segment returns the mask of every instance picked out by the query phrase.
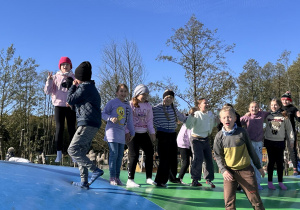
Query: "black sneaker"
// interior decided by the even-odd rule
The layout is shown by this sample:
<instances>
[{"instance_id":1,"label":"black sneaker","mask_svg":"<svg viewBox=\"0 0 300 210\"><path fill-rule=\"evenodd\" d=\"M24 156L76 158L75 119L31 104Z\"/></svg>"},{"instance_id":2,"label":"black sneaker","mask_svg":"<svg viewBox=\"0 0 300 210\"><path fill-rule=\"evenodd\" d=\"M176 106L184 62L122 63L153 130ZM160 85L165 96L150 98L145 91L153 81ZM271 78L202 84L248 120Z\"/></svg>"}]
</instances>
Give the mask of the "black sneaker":
<instances>
[{"instance_id":1,"label":"black sneaker","mask_svg":"<svg viewBox=\"0 0 300 210\"><path fill-rule=\"evenodd\" d=\"M92 176L89 182L89 186L90 185L98 178L104 174L104 171L98 168L94 170L92 174Z\"/></svg>"},{"instance_id":2,"label":"black sneaker","mask_svg":"<svg viewBox=\"0 0 300 210\"><path fill-rule=\"evenodd\" d=\"M166 184L160 183L156 183L157 188L158 187L162 187L166 188L168 186Z\"/></svg>"},{"instance_id":3,"label":"black sneaker","mask_svg":"<svg viewBox=\"0 0 300 210\"><path fill-rule=\"evenodd\" d=\"M80 188L87 189L88 191L89 187L89 183L85 182L71 182L72 185L78 187L82 187Z\"/></svg>"}]
</instances>

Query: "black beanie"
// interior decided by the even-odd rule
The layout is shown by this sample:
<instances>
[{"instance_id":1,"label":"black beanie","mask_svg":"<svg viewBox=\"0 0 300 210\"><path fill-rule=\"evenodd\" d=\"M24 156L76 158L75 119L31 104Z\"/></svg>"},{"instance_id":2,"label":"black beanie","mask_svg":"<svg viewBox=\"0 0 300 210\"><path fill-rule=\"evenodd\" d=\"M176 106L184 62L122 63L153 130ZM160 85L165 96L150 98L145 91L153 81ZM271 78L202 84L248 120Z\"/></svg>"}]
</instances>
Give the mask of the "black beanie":
<instances>
[{"instance_id":1,"label":"black beanie","mask_svg":"<svg viewBox=\"0 0 300 210\"><path fill-rule=\"evenodd\" d=\"M92 71L92 67L89 61L85 61L81 63L75 70L75 78L81 81L90 81L91 79Z\"/></svg>"},{"instance_id":2,"label":"black beanie","mask_svg":"<svg viewBox=\"0 0 300 210\"><path fill-rule=\"evenodd\" d=\"M169 95L173 96L173 98L175 94L174 93L172 90L166 90L163 95L163 99L164 98Z\"/></svg>"}]
</instances>

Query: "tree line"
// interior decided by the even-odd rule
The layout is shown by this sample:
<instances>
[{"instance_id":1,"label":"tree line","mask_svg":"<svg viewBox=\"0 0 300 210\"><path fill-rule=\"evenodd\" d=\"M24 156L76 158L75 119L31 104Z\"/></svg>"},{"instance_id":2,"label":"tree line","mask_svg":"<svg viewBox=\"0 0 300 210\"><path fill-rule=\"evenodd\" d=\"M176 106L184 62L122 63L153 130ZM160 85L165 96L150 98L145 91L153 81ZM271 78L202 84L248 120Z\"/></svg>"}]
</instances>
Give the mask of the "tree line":
<instances>
[{"instance_id":1,"label":"tree line","mask_svg":"<svg viewBox=\"0 0 300 210\"><path fill-rule=\"evenodd\" d=\"M250 101L257 101L263 109L267 110L271 98L279 97L288 90L292 92L293 102L298 107L300 103L300 56L294 61L290 61L290 51L284 50L275 63L268 62L262 66L255 59L251 58L244 64L242 72L238 75L234 75L229 69L226 60L226 55L234 52L235 43L228 45L217 37L217 29L213 30L208 29L193 15L185 25L177 29L172 29L174 33L166 42L166 46L172 48L172 55L162 53L157 56L157 61L166 61L174 63L180 66L184 72L187 85L187 89L182 89L169 78L150 82L146 84L152 92L149 102L153 105L161 102L161 97L155 92L167 89L173 89L177 96L187 103L189 107L196 106L196 102L199 97L204 97L208 99L213 110L219 108L225 103L232 103L237 111L242 115L247 112ZM47 76L48 70L37 72L39 66L33 58L24 59L15 55L16 49L13 44L5 50L3 48L0 53L0 123L1 159L3 159L8 148L12 146L16 149L17 155L30 159L34 157L35 153L43 152L50 155L55 153L54 143L55 125L53 108L50 96L45 95L43 91ZM132 96L133 90L138 84L145 83L147 72L137 45L134 41L125 39L120 43L113 41L105 46L99 59L102 64L99 70L94 70L96 75L101 75L96 83L102 100L102 108L110 100L114 98L117 84L124 83L129 86L129 100ZM103 140L104 136L105 121L102 125L93 141L92 147L96 152L107 153L108 149L106 144ZM69 142L64 141L64 152L66 152ZM67 131L64 132L65 140L67 139Z\"/></svg>"}]
</instances>

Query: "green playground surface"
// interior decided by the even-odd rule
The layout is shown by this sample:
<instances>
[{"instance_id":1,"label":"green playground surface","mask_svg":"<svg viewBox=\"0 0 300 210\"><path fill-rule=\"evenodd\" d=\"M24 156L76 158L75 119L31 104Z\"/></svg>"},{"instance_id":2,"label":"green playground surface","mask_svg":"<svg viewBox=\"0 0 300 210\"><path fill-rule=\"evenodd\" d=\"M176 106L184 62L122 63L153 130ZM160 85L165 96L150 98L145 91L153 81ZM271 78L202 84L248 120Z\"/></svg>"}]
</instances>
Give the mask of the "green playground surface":
<instances>
[{"instance_id":1,"label":"green playground surface","mask_svg":"<svg viewBox=\"0 0 300 210\"><path fill-rule=\"evenodd\" d=\"M185 185L170 183L169 181L167 188L152 186L145 183L146 179L145 173L137 173L135 175L135 182L142 185L140 188L129 188L123 187L130 191L142 196L158 205L164 209L169 210L190 209L188 210L197 209L224 209L223 190L223 178L221 174L215 172L215 179L213 182L216 186L216 188L212 188L203 181L201 182L203 186L199 187L185 186ZM264 188L260 193L262 200L266 209L283 209L300 210L300 175L296 176L288 176L284 177L284 183L288 189L286 191L279 189L277 182L273 182L277 190L270 190L267 186L267 177L263 178L261 186ZM246 196L243 192L237 192L236 196L237 198L236 205L237 209L252 209L251 205ZM126 186L127 176L127 171L121 171L121 180ZM183 180L186 184L191 184L190 174L186 174ZM109 172L106 170L103 178L109 179ZM277 176L275 176L273 180L277 180ZM154 173L153 178L154 180L155 174Z\"/></svg>"}]
</instances>

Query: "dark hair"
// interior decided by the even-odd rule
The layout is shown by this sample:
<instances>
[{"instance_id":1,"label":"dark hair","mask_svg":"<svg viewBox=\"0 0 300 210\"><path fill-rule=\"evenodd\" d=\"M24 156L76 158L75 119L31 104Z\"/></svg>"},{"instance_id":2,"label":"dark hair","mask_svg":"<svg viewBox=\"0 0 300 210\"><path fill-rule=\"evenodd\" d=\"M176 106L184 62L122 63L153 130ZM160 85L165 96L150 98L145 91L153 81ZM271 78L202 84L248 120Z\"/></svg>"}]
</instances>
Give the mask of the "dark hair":
<instances>
[{"instance_id":1,"label":"dark hair","mask_svg":"<svg viewBox=\"0 0 300 210\"><path fill-rule=\"evenodd\" d=\"M127 89L128 93L129 91L129 90L126 84L118 84L116 91L117 93L119 91L121 87L125 87L123 88Z\"/></svg>"},{"instance_id":2,"label":"dark hair","mask_svg":"<svg viewBox=\"0 0 300 210\"><path fill-rule=\"evenodd\" d=\"M197 101L197 106L199 106L199 104L200 104L205 100L207 99L203 97L201 99L200 97Z\"/></svg>"}]
</instances>

